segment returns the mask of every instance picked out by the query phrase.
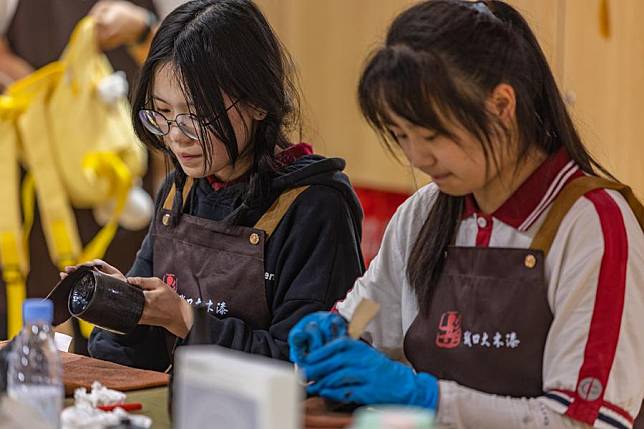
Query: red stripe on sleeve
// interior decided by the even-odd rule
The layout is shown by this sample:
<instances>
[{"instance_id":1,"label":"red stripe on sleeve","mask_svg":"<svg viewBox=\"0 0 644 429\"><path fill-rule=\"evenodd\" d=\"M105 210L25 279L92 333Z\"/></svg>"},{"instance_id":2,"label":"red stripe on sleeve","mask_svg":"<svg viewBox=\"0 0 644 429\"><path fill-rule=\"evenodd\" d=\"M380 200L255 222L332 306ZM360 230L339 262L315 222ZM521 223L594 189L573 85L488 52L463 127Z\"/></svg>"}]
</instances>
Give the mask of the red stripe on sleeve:
<instances>
[{"instance_id":1,"label":"red stripe on sleeve","mask_svg":"<svg viewBox=\"0 0 644 429\"><path fill-rule=\"evenodd\" d=\"M601 405L603 407L610 410L615 413L622 417L632 425L634 422L634 418L629 412L622 408L612 403L605 401L603 401ZM562 393L568 397L572 398L576 397L576 393L569 390L559 389L552 389L551 392Z\"/></svg>"},{"instance_id":2,"label":"red stripe on sleeve","mask_svg":"<svg viewBox=\"0 0 644 429\"><path fill-rule=\"evenodd\" d=\"M570 417L588 424L593 425L604 402L604 394L614 359L618 342L624 304L628 250L628 241L623 216L617 204L605 190L594 190L585 195L592 202L599 216L604 242L604 252L601 262L597 289L591 322L582 365L579 374L573 401L566 413Z\"/></svg>"}]
</instances>

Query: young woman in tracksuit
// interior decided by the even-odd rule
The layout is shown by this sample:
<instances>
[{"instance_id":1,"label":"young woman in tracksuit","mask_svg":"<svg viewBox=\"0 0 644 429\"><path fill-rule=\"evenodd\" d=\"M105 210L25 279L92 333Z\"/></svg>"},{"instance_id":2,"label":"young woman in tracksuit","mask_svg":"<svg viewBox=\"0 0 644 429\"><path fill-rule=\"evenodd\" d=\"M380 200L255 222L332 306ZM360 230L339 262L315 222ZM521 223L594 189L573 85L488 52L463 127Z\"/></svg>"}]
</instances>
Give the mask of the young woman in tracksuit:
<instances>
[{"instance_id":1,"label":"young woman in tracksuit","mask_svg":"<svg viewBox=\"0 0 644 429\"><path fill-rule=\"evenodd\" d=\"M430 175L434 183L422 188L400 207L387 228L380 253L334 313L317 313L302 319L290 333L291 355L310 382L308 392L343 402L411 404L435 410L439 424L457 428L526 428L637 427L644 390L644 210L627 187L620 184L590 157L572 124L543 53L526 22L515 9L501 1L476 2L435 0L423 2L402 13L391 25L384 45L370 57L359 83L359 101L365 117L386 140L401 149L412 165ZM360 342L341 335L362 298L372 298L382 306ZM410 365L394 361L405 358Z\"/></svg>"},{"instance_id":2,"label":"young woman in tracksuit","mask_svg":"<svg viewBox=\"0 0 644 429\"><path fill-rule=\"evenodd\" d=\"M145 305L137 330L123 336L96 328L88 341L91 356L141 368L164 370L171 364L174 347L185 344L212 344L280 359L288 359L287 335L291 327L307 313L330 308L364 270L359 245L362 211L347 177L342 173L344 161L315 155L307 144L292 145L287 138L288 127L297 114L297 96L289 73L291 63L258 7L248 0L193 0L178 7L159 25L133 97L133 124L140 139L152 148L163 152L175 168L158 194L155 217L126 280L144 289ZM125 280L125 276L104 262L101 270Z\"/></svg>"}]
</instances>

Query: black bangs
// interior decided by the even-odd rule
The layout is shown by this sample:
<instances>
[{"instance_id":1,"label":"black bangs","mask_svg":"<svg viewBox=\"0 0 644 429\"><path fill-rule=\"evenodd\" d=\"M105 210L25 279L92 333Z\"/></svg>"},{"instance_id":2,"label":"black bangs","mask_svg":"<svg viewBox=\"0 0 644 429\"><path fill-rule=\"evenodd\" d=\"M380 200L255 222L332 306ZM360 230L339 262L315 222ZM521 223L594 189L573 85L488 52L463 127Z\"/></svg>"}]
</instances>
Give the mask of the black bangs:
<instances>
[{"instance_id":1,"label":"black bangs","mask_svg":"<svg viewBox=\"0 0 644 429\"><path fill-rule=\"evenodd\" d=\"M488 163L497 161L491 154L492 141L497 138L503 138L505 131L501 125L491 117L484 105L488 95L474 77L465 77L459 70L429 48L419 52L404 44L396 44L379 49L367 63L360 81L358 91L359 102L363 115L380 136L392 153L395 141L388 127L395 122L389 117L391 112L415 125L428 129L450 138L456 143L460 142L455 130L462 127L480 142Z\"/></svg>"},{"instance_id":2,"label":"black bangs","mask_svg":"<svg viewBox=\"0 0 644 429\"><path fill-rule=\"evenodd\" d=\"M450 115L448 107L439 102L444 99L442 93L447 83L442 81L443 73L438 69L442 66L425 54L419 54L404 46L400 45L381 49L376 52L368 62L359 84L358 93L360 107L364 116L370 124L387 142L391 141L389 126L395 123L390 116L390 112L414 124L448 136L452 135L447 119Z\"/></svg>"},{"instance_id":3,"label":"black bangs","mask_svg":"<svg viewBox=\"0 0 644 429\"><path fill-rule=\"evenodd\" d=\"M136 134L150 148L163 151L176 169L179 182L185 178L185 173L171 150L164 145L161 139L147 131L138 118L138 112L147 107L154 82L154 73L165 64L170 65L185 98L191 105L191 110L198 118L199 143L203 150L206 171L220 160L214 160L213 144L222 144L226 149L231 165L241 159L249 161L249 184L242 203L247 207L263 207L271 196L270 185L273 177L280 174L280 166L275 158L276 148L284 149L291 145L288 136L300 123L300 103L298 86L293 62L259 8L250 0L192 0L181 4L163 20L153 38L148 57L142 68L132 101L132 118ZM234 127L228 115L234 109L239 113L254 109L262 113L261 119L254 117L244 123L246 130L245 148L240 151Z\"/></svg>"},{"instance_id":4,"label":"black bangs","mask_svg":"<svg viewBox=\"0 0 644 429\"><path fill-rule=\"evenodd\" d=\"M205 154L205 161L204 168L209 169L215 161L212 157L212 135L222 142L226 149L228 155L233 164L239 156L237 140L233 125L228 117L229 109L239 109L239 97L233 89L223 84L230 82L228 75L221 76L216 70L216 64L209 64L205 68L202 61L208 61L207 57L201 60L201 64L193 62L189 49L190 43L179 43L175 50L173 67L175 75L185 99L191 102L193 112L199 119L199 142ZM223 93L229 96L230 101L226 104ZM208 82L208 85L203 85L203 82ZM186 45L184 50L182 45Z\"/></svg>"},{"instance_id":5,"label":"black bangs","mask_svg":"<svg viewBox=\"0 0 644 429\"><path fill-rule=\"evenodd\" d=\"M516 167L531 153L551 154L564 148L585 173L595 175L597 170L612 178L609 173L593 159L585 148L567 111L553 74L534 34L521 14L505 1L491 0L473 2L462 0L429 0L418 2L396 17L387 32L384 43L368 61L360 80L358 95L361 112L392 150L393 140L386 129L392 112L414 124L443 133L459 144L454 135L464 130L481 144L487 167L498 162L503 151L510 153L517 147ZM463 197L439 192L409 256L407 271L409 281L416 294L421 310L427 310L435 286L441 274L445 252L454 240L462 209ZM513 90L515 103L508 112L512 117L501 118L491 97L502 83Z\"/></svg>"}]
</instances>

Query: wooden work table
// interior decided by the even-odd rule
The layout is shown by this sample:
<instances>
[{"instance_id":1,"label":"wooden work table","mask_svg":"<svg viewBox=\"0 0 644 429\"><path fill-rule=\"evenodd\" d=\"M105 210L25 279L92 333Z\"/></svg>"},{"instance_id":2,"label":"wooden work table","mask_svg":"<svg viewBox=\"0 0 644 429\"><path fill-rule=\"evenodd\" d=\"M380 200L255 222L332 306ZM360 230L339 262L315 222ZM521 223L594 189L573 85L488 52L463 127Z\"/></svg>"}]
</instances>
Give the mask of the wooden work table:
<instances>
[{"instance_id":1,"label":"wooden work table","mask_svg":"<svg viewBox=\"0 0 644 429\"><path fill-rule=\"evenodd\" d=\"M168 410L168 394L169 374L132 368L105 361L71 353L60 352L63 366L63 377L66 397L65 406L73 405L73 394L75 389L79 387L91 388L91 384L96 380L109 388L125 392L127 396L127 402L139 402L143 406L141 410L132 412L134 414L142 414L152 418L152 428L164 429L172 427L171 421ZM325 429L346 428L351 424L351 414L331 412L327 410L324 402L319 398L309 398L304 402L305 414L303 429ZM6 343L0 342L0 348Z\"/></svg>"}]
</instances>

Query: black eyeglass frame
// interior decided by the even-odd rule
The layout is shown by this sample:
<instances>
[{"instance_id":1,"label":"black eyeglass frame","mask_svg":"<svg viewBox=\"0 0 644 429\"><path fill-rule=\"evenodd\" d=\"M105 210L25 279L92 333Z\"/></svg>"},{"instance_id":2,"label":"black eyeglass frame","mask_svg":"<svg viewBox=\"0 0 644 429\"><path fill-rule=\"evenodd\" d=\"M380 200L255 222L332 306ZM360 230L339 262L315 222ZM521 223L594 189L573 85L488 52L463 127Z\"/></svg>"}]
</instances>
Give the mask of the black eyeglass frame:
<instances>
[{"instance_id":1,"label":"black eyeglass frame","mask_svg":"<svg viewBox=\"0 0 644 429\"><path fill-rule=\"evenodd\" d=\"M187 137L193 140L197 140L200 138L196 133L196 127L194 127L195 122L200 122L204 126L208 126L217 121L221 115L217 115L213 120L209 121L200 120L197 116L191 113L182 113L175 116L174 120L167 119L162 113L152 109L140 109L137 115L142 124L148 131L157 136L162 137L170 133L173 123ZM165 132L151 124L147 118L149 114L154 115L158 115L166 123L168 128ZM190 119L194 126L190 130L186 130L179 121L183 117L191 118ZM236 100L223 111L226 113L237 104L239 100ZM190 133L194 130L195 134Z\"/></svg>"}]
</instances>

